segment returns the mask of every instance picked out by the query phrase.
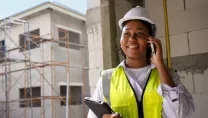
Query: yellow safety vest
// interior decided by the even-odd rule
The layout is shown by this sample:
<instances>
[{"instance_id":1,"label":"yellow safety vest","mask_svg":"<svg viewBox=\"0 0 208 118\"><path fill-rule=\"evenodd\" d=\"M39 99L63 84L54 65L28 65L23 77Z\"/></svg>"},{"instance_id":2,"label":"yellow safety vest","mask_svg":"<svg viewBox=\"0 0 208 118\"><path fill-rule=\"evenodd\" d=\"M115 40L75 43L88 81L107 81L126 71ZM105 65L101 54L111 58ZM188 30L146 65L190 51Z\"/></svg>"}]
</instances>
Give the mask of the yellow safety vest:
<instances>
[{"instance_id":1,"label":"yellow safety vest","mask_svg":"<svg viewBox=\"0 0 208 118\"><path fill-rule=\"evenodd\" d=\"M108 102L113 110L121 114L123 118L137 118L141 117L148 118L162 118L162 104L163 100L162 97L158 94L157 90L159 85L160 85L160 80L159 75L157 69L152 69L151 73L150 74L143 94L141 98L142 98L142 103L138 101L137 97L128 79L125 74L124 70L122 66L120 66L113 70L111 74L111 79L109 79L110 88L109 92L105 92L105 88L108 88L105 79L103 79L103 86L104 98L106 102ZM106 97L108 98L110 99L106 99Z\"/></svg>"}]
</instances>

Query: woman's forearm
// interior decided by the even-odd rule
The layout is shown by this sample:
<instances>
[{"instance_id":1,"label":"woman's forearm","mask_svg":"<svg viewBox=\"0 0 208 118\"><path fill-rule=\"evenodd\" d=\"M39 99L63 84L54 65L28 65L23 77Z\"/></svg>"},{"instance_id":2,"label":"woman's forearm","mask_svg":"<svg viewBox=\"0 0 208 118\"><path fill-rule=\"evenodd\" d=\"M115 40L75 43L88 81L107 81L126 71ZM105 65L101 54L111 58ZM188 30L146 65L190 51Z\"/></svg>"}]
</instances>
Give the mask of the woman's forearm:
<instances>
[{"instance_id":1,"label":"woman's forearm","mask_svg":"<svg viewBox=\"0 0 208 118\"><path fill-rule=\"evenodd\" d=\"M161 84L166 84L172 87L175 87L176 86L173 81L173 80L170 75L166 66L163 62L162 64L159 64L157 68L159 73Z\"/></svg>"}]
</instances>

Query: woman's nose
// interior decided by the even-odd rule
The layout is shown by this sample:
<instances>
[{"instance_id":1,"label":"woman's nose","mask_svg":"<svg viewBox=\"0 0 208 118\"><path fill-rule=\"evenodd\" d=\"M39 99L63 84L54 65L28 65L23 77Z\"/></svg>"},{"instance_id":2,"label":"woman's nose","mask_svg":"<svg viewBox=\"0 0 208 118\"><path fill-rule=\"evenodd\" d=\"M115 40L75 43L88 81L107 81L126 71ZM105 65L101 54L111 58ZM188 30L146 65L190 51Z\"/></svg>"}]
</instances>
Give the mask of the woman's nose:
<instances>
[{"instance_id":1,"label":"woman's nose","mask_svg":"<svg viewBox=\"0 0 208 118\"><path fill-rule=\"evenodd\" d=\"M137 40L136 35L134 34L130 36L129 40Z\"/></svg>"}]
</instances>

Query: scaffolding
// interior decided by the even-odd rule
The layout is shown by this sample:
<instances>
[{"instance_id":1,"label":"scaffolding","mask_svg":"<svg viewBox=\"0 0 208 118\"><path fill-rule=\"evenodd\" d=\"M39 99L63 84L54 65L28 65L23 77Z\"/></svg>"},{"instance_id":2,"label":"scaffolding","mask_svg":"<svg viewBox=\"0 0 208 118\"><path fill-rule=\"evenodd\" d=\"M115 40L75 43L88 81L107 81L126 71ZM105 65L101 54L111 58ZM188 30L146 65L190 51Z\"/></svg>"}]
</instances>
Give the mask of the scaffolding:
<instances>
[{"instance_id":1,"label":"scaffolding","mask_svg":"<svg viewBox=\"0 0 208 118\"><path fill-rule=\"evenodd\" d=\"M86 86L87 72L88 68L86 62L87 53L87 49L86 42L82 42L82 44L71 43L69 36L69 32L65 30L52 26L50 33L41 36L31 32L29 22L19 19L9 17L1 21L0 22L0 78L2 86L2 90L5 94L5 99L3 100L0 99L0 118L35 118L33 117L41 118L46 118L49 116L52 118L56 118L57 114L57 100L63 101L66 104L65 109L65 118L71 118L75 112L72 108L71 100L73 96L71 96L70 83L71 82L70 77L71 72L70 71L71 68L76 68L82 70L82 90L81 101L85 95L86 97ZM57 66L66 69L64 73L66 86L66 96L61 96L57 88ZM70 63L70 59L72 55L70 55L70 46L78 46L81 53L81 66L75 66ZM23 32L22 36L24 40L24 44L20 46L20 42L15 41L10 35L11 29L17 27L23 28ZM63 52L64 50L65 57L63 60L59 60L55 59L57 52L53 51L57 48L60 48L60 44L64 44ZM14 93L14 88L19 90L18 86L24 89L24 96L22 99L18 98L15 99L12 97ZM34 98L33 92L33 88L37 82L40 84L40 96ZM39 49L40 56L38 61L33 59L34 58L33 54L37 52L35 49L32 49L31 44ZM86 117L86 108L82 100L83 117ZM21 58L17 58L12 54L19 53ZM33 75L34 71L39 74L39 79ZM17 104L25 106L19 110L13 108L19 108ZM46 53L46 45L50 48L50 52ZM37 108L33 106L39 102L41 106ZM59 38L59 34L56 32L62 32L63 36ZM36 110L40 108L40 112L37 116ZM46 90L50 91L50 95L47 94ZM19 73L18 77L14 74L12 73ZM21 113L15 114L20 111L23 113ZM21 96L20 94L17 96ZM49 37L51 38L44 38Z\"/></svg>"}]
</instances>

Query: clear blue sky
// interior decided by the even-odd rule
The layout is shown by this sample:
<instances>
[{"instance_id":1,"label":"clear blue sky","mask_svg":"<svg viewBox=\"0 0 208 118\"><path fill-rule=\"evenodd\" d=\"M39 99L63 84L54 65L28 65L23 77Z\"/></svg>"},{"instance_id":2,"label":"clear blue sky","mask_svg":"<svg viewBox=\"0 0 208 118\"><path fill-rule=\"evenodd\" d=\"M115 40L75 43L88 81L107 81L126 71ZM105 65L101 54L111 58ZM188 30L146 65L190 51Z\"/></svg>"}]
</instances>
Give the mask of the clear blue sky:
<instances>
[{"instance_id":1,"label":"clear blue sky","mask_svg":"<svg viewBox=\"0 0 208 118\"><path fill-rule=\"evenodd\" d=\"M0 0L0 19L2 19L3 18L14 14L29 8L44 2L47 1L53 1L51 2L55 1L65 5L80 12L85 14L86 13L87 5L87 0Z\"/></svg>"}]
</instances>

